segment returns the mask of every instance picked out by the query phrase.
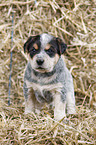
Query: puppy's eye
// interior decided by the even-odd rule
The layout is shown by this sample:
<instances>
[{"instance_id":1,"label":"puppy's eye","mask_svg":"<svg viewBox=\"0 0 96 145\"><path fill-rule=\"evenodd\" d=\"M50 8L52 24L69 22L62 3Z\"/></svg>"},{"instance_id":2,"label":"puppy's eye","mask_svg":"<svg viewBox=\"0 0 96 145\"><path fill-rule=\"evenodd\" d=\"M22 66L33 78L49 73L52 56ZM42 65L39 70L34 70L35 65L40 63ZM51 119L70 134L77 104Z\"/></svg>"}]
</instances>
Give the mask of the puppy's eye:
<instances>
[{"instance_id":1,"label":"puppy's eye","mask_svg":"<svg viewBox=\"0 0 96 145\"><path fill-rule=\"evenodd\" d=\"M36 52L36 50L33 46L32 51L32 52Z\"/></svg>"},{"instance_id":2,"label":"puppy's eye","mask_svg":"<svg viewBox=\"0 0 96 145\"><path fill-rule=\"evenodd\" d=\"M47 51L46 49L46 53L51 57L53 57L55 54L55 49L52 45Z\"/></svg>"},{"instance_id":3,"label":"puppy's eye","mask_svg":"<svg viewBox=\"0 0 96 145\"><path fill-rule=\"evenodd\" d=\"M34 52L32 53L36 52L36 49L33 47L29 49L29 52Z\"/></svg>"},{"instance_id":4,"label":"puppy's eye","mask_svg":"<svg viewBox=\"0 0 96 145\"><path fill-rule=\"evenodd\" d=\"M55 52L51 49L48 49L47 52L48 53L52 53Z\"/></svg>"}]
</instances>

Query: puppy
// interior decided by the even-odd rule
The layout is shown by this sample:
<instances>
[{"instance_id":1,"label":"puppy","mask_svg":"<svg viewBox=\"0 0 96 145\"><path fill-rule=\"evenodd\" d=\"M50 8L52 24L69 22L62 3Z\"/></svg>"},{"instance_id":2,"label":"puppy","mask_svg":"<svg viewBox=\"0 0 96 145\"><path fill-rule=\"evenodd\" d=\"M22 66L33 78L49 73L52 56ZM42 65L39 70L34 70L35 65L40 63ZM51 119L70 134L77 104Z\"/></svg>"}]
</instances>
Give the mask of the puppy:
<instances>
[{"instance_id":1,"label":"puppy","mask_svg":"<svg viewBox=\"0 0 96 145\"><path fill-rule=\"evenodd\" d=\"M65 115L66 110L68 114L72 114L75 113L75 103L74 90L72 77L70 73L66 67L63 57L62 57L67 47L67 45L60 39L46 33L42 33L44 34L34 36L30 36L26 43L24 45L24 52L27 52L29 59L29 60L26 67L24 77L24 86L23 86L25 101L25 113L29 113L34 112L39 113L40 111L43 107L45 103L49 104L53 104L54 108L54 118L57 120L61 120Z\"/></svg>"}]
</instances>

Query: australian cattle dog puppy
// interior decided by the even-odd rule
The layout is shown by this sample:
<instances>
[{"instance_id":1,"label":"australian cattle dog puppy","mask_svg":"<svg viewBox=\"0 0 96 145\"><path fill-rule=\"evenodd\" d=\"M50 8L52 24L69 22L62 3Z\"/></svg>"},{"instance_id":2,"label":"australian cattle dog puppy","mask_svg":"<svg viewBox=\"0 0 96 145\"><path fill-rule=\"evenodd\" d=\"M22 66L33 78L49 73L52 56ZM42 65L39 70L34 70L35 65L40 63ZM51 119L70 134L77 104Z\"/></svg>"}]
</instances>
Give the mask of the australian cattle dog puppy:
<instances>
[{"instance_id":1,"label":"australian cattle dog puppy","mask_svg":"<svg viewBox=\"0 0 96 145\"><path fill-rule=\"evenodd\" d=\"M75 113L75 100L74 93L73 80L71 75L68 69L67 68L63 58L64 53L67 47L67 45L60 39L46 33L42 33L44 34L34 36L30 36L26 43L24 45L24 52L28 53L29 60L26 67L24 77L24 87L25 107L25 113L38 112L42 109L45 103L50 104L48 105L53 104L54 108L54 118L57 120L61 120L65 115L66 110L68 114L72 114Z\"/></svg>"}]
</instances>

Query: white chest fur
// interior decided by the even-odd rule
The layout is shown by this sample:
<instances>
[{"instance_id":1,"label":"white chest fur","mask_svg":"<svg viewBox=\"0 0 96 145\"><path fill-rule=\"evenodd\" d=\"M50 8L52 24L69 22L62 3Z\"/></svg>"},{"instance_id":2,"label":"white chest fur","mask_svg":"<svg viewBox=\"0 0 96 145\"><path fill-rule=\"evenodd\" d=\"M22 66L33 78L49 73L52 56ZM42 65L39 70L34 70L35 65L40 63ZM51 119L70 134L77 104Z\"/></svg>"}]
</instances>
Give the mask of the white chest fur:
<instances>
[{"instance_id":1,"label":"white chest fur","mask_svg":"<svg viewBox=\"0 0 96 145\"><path fill-rule=\"evenodd\" d=\"M41 92L42 95L42 91L45 90L49 91L53 93L53 92L56 93L54 92L59 92L60 93L62 88L62 84L60 83L53 84L43 85L38 84L31 82L30 82L26 80L27 88L30 89L32 88L35 92L37 89L40 93Z\"/></svg>"}]
</instances>

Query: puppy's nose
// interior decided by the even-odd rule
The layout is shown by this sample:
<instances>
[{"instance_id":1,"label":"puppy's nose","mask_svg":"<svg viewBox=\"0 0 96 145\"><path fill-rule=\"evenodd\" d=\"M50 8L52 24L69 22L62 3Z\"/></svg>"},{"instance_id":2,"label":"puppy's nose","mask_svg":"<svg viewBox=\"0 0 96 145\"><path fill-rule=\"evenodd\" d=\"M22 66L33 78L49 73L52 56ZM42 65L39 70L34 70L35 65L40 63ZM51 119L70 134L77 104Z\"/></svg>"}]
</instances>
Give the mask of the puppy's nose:
<instances>
[{"instance_id":1,"label":"puppy's nose","mask_svg":"<svg viewBox=\"0 0 96 145\"><path fill-rule=\"evenodd\" d=\"M42 59L37 59L36 61L38 65L42 65L44 62L44 60Z\"/></svg>"}]
</instances>

